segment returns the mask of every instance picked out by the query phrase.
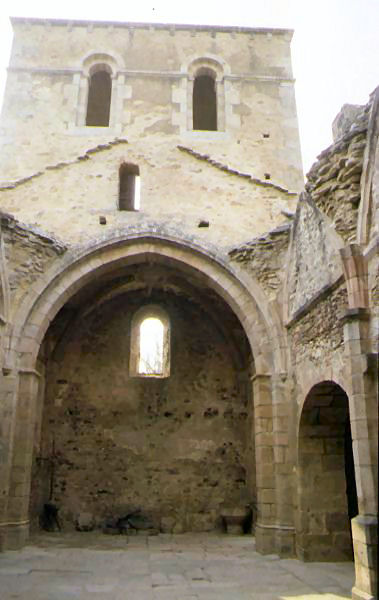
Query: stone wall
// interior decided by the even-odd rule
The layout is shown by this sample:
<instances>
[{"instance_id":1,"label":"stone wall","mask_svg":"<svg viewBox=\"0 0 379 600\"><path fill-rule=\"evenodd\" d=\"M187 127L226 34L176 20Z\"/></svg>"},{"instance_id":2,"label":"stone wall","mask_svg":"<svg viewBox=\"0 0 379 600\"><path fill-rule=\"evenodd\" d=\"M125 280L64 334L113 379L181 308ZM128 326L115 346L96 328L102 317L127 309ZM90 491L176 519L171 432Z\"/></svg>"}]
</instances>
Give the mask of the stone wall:
<instances>
[{"instance_id":1,"label":"stone wall","mask_svg":"<svg viewBox=\"0 0 379 600\"><path fill-rule=\"evenodd\" d=\"M359 114L346 133L341 131L342 137L336 140L334 144L321 153L307 175L306 191L310 193L317 207L334 222L336 231L346 243L355 241L358 216L358 209L361 197L361 179L369 116L371 104L362 107Z\"/></svg>"},{"instance_id":2,"label":"stone wall","mask_svg":"<svg viewBox=\"0 0 379 600\"><path fill-rule=\"evenodd\" d=\"M273 228L276 224L287 220L282 211L295 207L297 195L268 181L260 181L243 172L230 169L223 163L203 159L174 145L168 148L159 143L149 145L142 139L132 144L121 138L106 144L97 145L70 161L48 165L34 175L0 187L0 198L2 207L30 226L39 227L69 244L89 244L95 240L130 230L138 231L167 222L177 236L197 236L199 244L208 243L227 248ZM141 185L140 209L135 211L119 211L118 206L119 182L119 168L122 161L139 165ZM106 225L99 224L99 216L106 217ZM209 227L199 227L200 221L206 221Z\"/></svg>"},{"instance_id":3,"label":"stone wall","mask_svg":"<svg viewBox=\"0 0 379 600\"><path fill-rule=\"evenodd\" d=\"M341 285L336 289L326 294L300 318L291 323L288 329L293 369L300 368L303 363L312 363L317 367L323 363L326 373L334 353L343 349L343 325L341 320L347 308L347 294L345 285Z\"/></svg>"},{"instance_id":4,"label":"stone wall","mask_svg":"<svg viewBox=\"0 0 379 600\"><path fill-rule=\"evenodd\" d=\"M147 301L165 307L171 322L171 373L169 379L129 377L130 318L146 299L138 293L131 293L108 302L68 327L63 314L53 327L58 343L46 370L46 393L41 442L36 442L31 513L36 517L53 488L52 501L57 504L65 527L72 527L80 512L90 512L99 527L108 516L120 516L132 508L143 508L164 531L211 530L221 526L221 516L226 507L244 506L253 499L255 487L253 469L254 455L248 435L252 414L246 386L240 376L242 365L237 363L230 339L225 338L214 317L183 297L155 291Z\"/></svg>"},{"instance_id":5,"label":"stone wall","mask_svg":"<svg viewBox=\"0 0 379 600\"><path fill-rule=\"evenodd\" d=\"M6 213L0 213L1 225L1 231L4 273L3 275L6 280L9 297L10 312L14 311L24 295L45 270L65 252L66 248L64 244L46 234L40 230L28 228Z\"/></svg>"},{"instance_id":6,"label":"stone wall","mask_svg":"<svg viewBox=\"0 0 379 600\"><path fill-rule=\"evenodd\" d=\"M342 240L335 232L333 223L317 207L311 197L303 193L300 198L291 232L291 242L287 258L286 301L284 308L286 321L290 321L303 312L307 310L312 302L316 302L319 295L336 283L338 279L342 277L342 269L339 251L343 244Z\"/></svg>"},{"instance_id":7,"label":"stone wall","mask_svg":"<svg viewBox=\"0 0 379 600\"><path fill-rule=\"evenodd\" d=\"M290 224L288 223L257 238L245 245L234 249L229 252L231 259L242 265L247 272L259 281L266 294L268 299L275 300L282 290L284 282L284 277L290 233Z\"/></svg>"}]
</instances>

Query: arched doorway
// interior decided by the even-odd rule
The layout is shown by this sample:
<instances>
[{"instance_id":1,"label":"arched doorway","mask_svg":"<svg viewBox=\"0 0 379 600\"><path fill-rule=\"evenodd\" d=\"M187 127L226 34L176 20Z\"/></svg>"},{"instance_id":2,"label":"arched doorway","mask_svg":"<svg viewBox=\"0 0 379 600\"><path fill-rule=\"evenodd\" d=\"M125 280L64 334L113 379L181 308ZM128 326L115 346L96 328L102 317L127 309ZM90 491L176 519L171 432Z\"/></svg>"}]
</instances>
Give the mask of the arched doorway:
<instances>
[{"instance_id":1,"label":"arched doorway","mask_svg":"<svg viewBox=\"0 0 379 600\"><path fill-rule=\"evenodd\" d=\"M297 555L304 560L323 561L353 560L350 520L358 513L358 508L349 414L348 397L344 390L337 384L332 381L325 381L313 386L306 398L300 418L298 446L298 489L299 509L297 517Z\"/></svg>"}]
</instances>

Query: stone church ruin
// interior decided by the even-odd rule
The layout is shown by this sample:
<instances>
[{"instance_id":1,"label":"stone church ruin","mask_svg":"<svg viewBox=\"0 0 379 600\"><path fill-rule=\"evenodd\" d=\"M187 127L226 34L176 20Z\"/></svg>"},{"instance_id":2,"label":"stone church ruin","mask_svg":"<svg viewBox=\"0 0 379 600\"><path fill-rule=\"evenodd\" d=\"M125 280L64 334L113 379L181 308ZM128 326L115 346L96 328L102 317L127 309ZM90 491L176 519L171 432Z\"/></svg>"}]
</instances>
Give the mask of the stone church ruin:
<instances>
[{"instance_id":1,"label":"stone church ruin","mask_svg":"<svg viewBox=\"0 0 379 600\"><path fill-rule=\"evenodd\" d=\"M119 518L138 509L161 532L214 531L249 516L258 552L311 561L355 560L354 600L375 599L377 527L377 406L379 90L374 91L366 107L345 107L334 123L334 142L311 167L304 189L290 53L291 30L12 18L14 37L1 120L0 203L1 232L0 261L0 549L20 549L40 522L45 504L58 507L61 528L103 528L110 517Z\"/></svg>"}]
</instances>

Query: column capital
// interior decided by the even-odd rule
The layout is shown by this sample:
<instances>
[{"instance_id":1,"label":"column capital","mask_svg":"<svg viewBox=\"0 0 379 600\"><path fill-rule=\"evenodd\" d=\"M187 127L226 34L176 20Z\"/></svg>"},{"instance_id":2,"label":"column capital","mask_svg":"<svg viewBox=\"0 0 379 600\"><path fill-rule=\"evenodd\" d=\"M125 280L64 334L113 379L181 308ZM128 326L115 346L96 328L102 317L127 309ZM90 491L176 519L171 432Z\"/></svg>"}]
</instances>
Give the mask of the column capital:
<instances>
[{"instance_id":1,"label":"column capital","mask_svg":"<svg viewBox=\"0 0 379 600\"><path fill-rule=\"evenodd\" d=\"M263 380L269 380L272 378L272 374L270 373L254 373L250 378L252 382Z\"/></svg>"}]
</instances>

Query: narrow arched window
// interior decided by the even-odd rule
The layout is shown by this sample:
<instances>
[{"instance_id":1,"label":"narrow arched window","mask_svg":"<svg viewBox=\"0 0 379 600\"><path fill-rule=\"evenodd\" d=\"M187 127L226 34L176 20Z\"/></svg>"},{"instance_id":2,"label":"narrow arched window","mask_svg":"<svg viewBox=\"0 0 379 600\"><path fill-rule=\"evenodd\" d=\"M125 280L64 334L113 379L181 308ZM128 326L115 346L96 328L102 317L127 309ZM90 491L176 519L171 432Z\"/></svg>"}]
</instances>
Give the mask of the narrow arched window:
<instances>
[{"instance_id":1,"label":"narrow arched window","mask_svg":"<svg viewBox=\"0 0 379 600\"><path fill-rule=\"evenodd\" d=\"M88 126L105 127L109 126L110 109L111 99L112 82L110 73L105 68L97 68L91 75L89 80L88 99L87 105L86 124Z\"/></svg>"},{"instance_id":2,"label":"narrow arched window","mask_svg":"<svg viewBox=\"0 0 379 600\"><path fill-rule=\"evenodd\" d=\"M161 378L168 377L170 372L170 365L169 361L170 351L170 333L169 320L165 311L157 306L147 306L137 311L132 320L131 337L130 370L131 376L140 377L154 377Z\"/></svg>"},{"instance_id":3,"label":"narrow arched window","mask_svg":"<svg viewBox=\"0 0 379 600\"><path fill-rule=\"evenodd\" d=\"M123 163L120 167L119 172L119 210L139 210L140 206L140 177L139 166L127 163Z\"/></svg>"},{"instance_id":4,"label":"narrow arched window","mask_svg":"<svg viewBox=\"0 0 379 600\"><path fill-rule=\"evenodd\" d=\"M195 78L193 86L193 130L202 130L217 131L217 105L216 82L214 77L208 73L199 73Z\"/></svg>"},{"instance_id":5,"label":"narrow arched window","mask_svg":"<svg viewBox=\"0 0 379 600\"><path fill-rule=\"evenodd\" d=\"M163 375L164 349L164 326L161 320L156 317L148 317L140 323L140 336L139 359L138 370L140 374L147 375Z\"/></svg>"}]
</instances>

